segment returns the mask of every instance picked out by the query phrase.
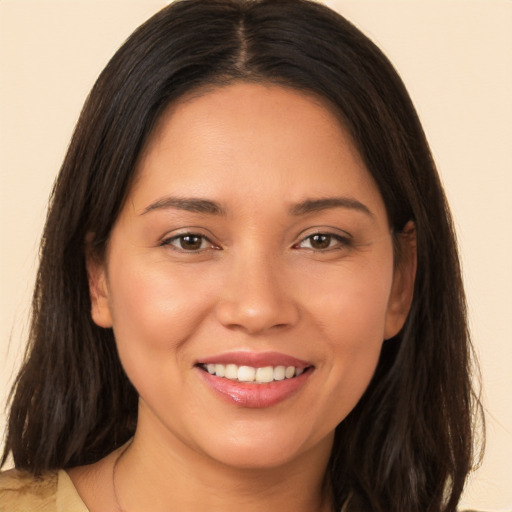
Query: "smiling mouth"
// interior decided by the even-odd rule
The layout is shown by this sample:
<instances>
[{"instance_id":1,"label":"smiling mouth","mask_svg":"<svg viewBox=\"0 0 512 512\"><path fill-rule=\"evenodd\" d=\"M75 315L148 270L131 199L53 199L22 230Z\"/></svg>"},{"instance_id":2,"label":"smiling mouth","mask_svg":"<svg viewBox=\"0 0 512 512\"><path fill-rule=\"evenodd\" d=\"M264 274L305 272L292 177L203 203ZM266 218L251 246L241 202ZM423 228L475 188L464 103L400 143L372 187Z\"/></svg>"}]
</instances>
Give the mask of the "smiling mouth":
<instances>
[{"instance_id":1,"label":"smiling mouth","mask_svg":"<svg viewBox=\"0 0 512 512\"><path fill-rule=\"evenodd\" d=\"M242 365L240 366L233 364L210 364L199 364L198 367L203 370L214 376L242 383L262 384L293 379L313 368L310 366L304 368L300 367L279 365L280 366L273 366L255 367Z\"/></svg>"}]
</instances>

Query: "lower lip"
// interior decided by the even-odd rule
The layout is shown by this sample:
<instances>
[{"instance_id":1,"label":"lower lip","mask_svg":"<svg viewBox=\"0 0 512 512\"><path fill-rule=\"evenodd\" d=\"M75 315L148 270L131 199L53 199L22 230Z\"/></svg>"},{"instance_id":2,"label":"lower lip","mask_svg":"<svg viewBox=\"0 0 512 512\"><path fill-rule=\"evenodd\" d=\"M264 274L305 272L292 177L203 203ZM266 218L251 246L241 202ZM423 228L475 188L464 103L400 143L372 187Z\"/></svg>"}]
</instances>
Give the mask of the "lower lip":
<instances>
[{"instance_id":1,"label":"lower lip","mask_svg":"<svg viewBox=\"0 0 512 512\"><path fill-rule=\"evenodd\" d=\"M220 397L229 402L238 406L248 408L264 408L273 406L285 400L296 393L304 386L312 372L311 367L298 377L262 384L244 383L234 380L218 377L198 368L198 370L205 381Z\"/></svg>"}]
</instances>

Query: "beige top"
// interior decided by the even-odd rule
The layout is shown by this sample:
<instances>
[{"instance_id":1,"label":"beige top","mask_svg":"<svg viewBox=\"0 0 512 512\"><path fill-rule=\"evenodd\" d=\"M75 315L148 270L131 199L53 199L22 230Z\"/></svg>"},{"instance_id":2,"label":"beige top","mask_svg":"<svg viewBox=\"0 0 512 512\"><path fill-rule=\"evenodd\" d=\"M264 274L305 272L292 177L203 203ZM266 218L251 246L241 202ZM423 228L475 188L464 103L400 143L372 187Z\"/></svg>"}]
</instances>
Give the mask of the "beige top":
<instances>
[{"instance_id":1,"label":"beige top","mask_svg":"<svg viewBox=\"0 0 512 512\"><path fill-rule=\"evenodd\" d=\"M40 478L36 478L26 472L12 469L8 471L0 472L0 512L89 512L68 475L64 470L47 473ZM348 505L347 501L340 512L344 512ZM467 510L464 512L478 512L474 510Z\"/></svg>"},{"instance_id":2,"label":"beige top","mask_svg":"<svg viewBox=\"0 0 512 512\"><path fill-rule=\"evenodd\" d=\"M12 469L0 473L0 512L89 512L85 504L81 499L68 474L63 470L49 472L38 478L24 471ZM347 504L342 507L341 512L345 512Z\"/></svg>"},{"instance_id":3,"label":"beige top","mask_svg":"<svg viewBox=\"0 0 512 512\"><path fill-rule=\"evenodd\" d=\"M62 470L46 473L38 479L27 472L13 469L8 471L0 472L0 512L89 512L86 506L80 497L70 478L66 472ZM347 504L346 503L340 512L345 512Z\"/></svg>"},{"instance_id":4,"label":"beige top","mask_svg":"<svg viewBox=\"0 0 512 512\"><path fill-rule=\"evenodd\" d=\"M37 479L27 472L12 469L0 473L0 512L88 512L87 508L83 502L67 473L63 470L47 473Z\"/></svg>"}]
</instances>

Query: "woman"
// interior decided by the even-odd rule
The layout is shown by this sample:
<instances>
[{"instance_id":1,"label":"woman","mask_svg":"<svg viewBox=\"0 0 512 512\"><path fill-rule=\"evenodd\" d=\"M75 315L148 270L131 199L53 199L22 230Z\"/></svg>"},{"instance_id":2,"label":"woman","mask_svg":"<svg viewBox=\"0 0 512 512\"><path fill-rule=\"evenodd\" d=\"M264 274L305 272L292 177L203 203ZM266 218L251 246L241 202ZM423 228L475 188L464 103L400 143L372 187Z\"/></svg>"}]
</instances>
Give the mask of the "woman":
<instances>
[{"instance_id":1,"label":"woman","mask_svg":"<svg viewBox=\"0 0 512 512\"><path fill-rule=\"evenodd\" d=\"M107 65L86 102L54 191L42 245L28 358L15 384L4 458L11 452L18 470L2 475L6 510L51 506L69 510L227 510L301 510L454 511L472 462L472 397L464 298L451 220L425 137L404 86L383 54L346 20L321 5L303 1L185 1L172 3L137 30Z\"/></svg>"}]
</instances>

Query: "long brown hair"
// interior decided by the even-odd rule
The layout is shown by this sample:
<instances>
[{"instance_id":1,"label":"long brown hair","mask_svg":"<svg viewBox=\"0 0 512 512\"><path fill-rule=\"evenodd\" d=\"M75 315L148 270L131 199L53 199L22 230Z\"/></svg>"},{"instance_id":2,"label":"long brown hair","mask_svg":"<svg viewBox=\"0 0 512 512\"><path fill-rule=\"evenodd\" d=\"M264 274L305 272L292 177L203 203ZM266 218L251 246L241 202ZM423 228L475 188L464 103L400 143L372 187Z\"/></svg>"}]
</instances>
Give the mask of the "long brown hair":
<instances>
[{"instance_id":1,"label":"long brown hair","mask_svg":"<svg viewBox=\"0 0 512 512\"><path fill-rule=\"evenodd\" d=\"M382 52L346 19L322 5L305 0L179 0L158 13L138 29L118 51L101 74L85 104L52 195L41 247L41 258L33 300L31 329L26 358L13 389L3 464L11 452L16 466L37 474L47 470L91 463L101 458L133 436L137 419L137 394L121 368L112 331L100 328L91 321L89 292L85 265L86 235L88 248L101 256L132 181L136 160L162 111L183 94L205 84L221 85L236 80L270 82L312 92L327 99L342 117L382 194L393 231L400 232L409 220L414 221L417 233L418 265L413 304L405 326L397 336L385 342L375 375L359 404L337 428L329 470L337 510L351 495L350 510L429 512L454 511L473 460L473 419L480 410L470 384L471 349L467 328L465 302L453 226L440 181L415 109L398 75Z\"/></svg>"}]
</instances>

